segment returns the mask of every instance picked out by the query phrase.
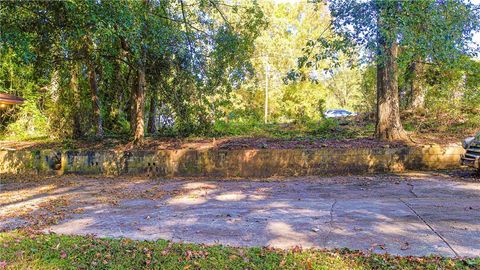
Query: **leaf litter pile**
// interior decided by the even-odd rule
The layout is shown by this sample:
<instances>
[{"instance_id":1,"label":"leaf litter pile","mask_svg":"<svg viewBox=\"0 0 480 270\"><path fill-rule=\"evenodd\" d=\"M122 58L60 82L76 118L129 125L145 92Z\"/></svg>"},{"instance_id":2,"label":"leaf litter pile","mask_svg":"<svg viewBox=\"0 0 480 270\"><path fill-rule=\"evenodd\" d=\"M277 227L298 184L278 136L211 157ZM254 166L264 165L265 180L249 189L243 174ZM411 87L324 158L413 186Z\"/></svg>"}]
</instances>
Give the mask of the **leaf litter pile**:
<instances>
[{"instance_id":1,"label":"leaf litter pile","mask_svg":"<svg viewBox=\"0 0 480 270\"><path fill-rule=\"evenodd\" d=\"M127 178L90 177L69 175L68 176L39 178L38 181L23 183L19 181L3 183L0 190L0 232L14 229L27 228L40 230L48 226L56 224L70 215L83 212L83 208L89 205L97 205L102 204L117 205L119 201L130 199L160 199L166 196L178 196L187 191L175 189L163 190L163 182L154 180L131 177Z\"/></svg>"}]
</instances>

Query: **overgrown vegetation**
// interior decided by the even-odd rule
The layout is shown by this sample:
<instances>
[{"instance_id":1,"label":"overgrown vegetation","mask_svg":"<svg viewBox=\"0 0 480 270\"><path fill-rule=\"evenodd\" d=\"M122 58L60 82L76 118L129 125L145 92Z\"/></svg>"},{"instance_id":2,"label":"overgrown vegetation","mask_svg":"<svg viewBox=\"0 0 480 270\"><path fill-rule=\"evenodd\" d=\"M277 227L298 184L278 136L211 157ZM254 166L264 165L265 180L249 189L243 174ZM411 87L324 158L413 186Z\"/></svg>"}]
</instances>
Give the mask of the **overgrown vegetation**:
<instances>
[{"instance_id":1,"label":"overgrown vegetation","mask_svg":"<svg viewBox=\"0 0 480 270\"><path fill-rule=\"evenodd\" d=\"M311 121L298 123L280 124L265 124L256 122L246 123L233 123L217 122L213 127L212 131L208 136L215 137L232 136L253 137L276 138L288 138L286 139L301 138L332 139L348 139L370 137L374 130L373 124L364 122L359 119L354 119L353 118L340 120L334 119L324 119L320 121Z\"/></svg>"},{"instance_id":2,"label":"overgrown vegetation","mask_svg":"<svg viewBox=\"0 0 480 270\"><path fill-rule=\"evenodd\" d=\"M122 239L115 239L97 238L90 236L62 236L50 234L37 234L17 232L0 233L0 269L214 269L367 269L476 269L480 264L480 259L455 259L436 257L419 258L415 257L399 257L387 255L369 254L345 250L326 251L295 248L285 251L268 248L235 248L220 246L210 246L191 244L179 244L161 240L153 242Z\"/></svg>"},{"instance_id":3,"label":"overgrown vegetation","mask_svg":"<svg viewBox=\"0 0 480 270\"><path fill-rule=\"evenodd\" d=\"M326 109L346 109L371 116L369 126L376 124L377 138L390 140L403 137L402 122L408 131L422 133L474 129L480 125L480 62L475 57L478 48L472 40L473 33L479 30L479 8L465 0L433 1L353 1L317 1L279 2L271 0L226 2L217 0L143 1L23 1L3 2L0 11L0 92L13 94L27 99L23 105L0 109L0 137L9 140L102 138L107 137L127 137L136 142L141 142L143 136L166 137L241 135L260 136L272 128L279 131L288 124L301 136L305 131L333 124L328 120L322 120ZM393 69L392 80L378 85L377 74L385 69ZM383 104L377 100L379 91L395 103ZM392 60L389 67L381 65L388 59ZM391 58L385 58L393 49L397 50ZM345 137L322 133L318 136Z\"/></svg>"}]
</instances>

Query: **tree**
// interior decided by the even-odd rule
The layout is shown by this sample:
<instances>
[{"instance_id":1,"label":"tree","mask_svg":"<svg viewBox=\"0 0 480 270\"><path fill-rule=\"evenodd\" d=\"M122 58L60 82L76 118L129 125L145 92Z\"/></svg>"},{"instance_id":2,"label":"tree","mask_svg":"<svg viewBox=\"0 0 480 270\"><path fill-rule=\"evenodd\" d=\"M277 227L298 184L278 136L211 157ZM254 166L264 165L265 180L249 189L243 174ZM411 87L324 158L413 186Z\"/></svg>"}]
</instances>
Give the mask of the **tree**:
<instances>
[{"instance_id":1,"label":"tree","mask_svg":"<svg viewBox=\"0 0 480 270\"><path fill-rule=\"evenodd\" d=\"M318 101L325 98L327 91L323 83L318 83L323 69L328 66L328 61L319 62L315 67L305 68L302 72L302 81L297 81L286 84L284 79L286 73L297 65L297 56L301 54L305 40L311 35L320 35L330 21L328 10L325 6L306 1L278 2L271 0L259 1L269 25L260 35L255 41L253 49L253 56L251 61L254 72L252 77L247 80L234 91L230 102L225 107L227 119L240 122L253 121L264 121L265 87L265 79L269 77L268 98L268 117L271 122L299 120L318 120L320 114L318 110ZM318 75L317 81L306 79ZM270 68L268 75L266 71L267 64Z\"/></svg>"},{"instance_id":2,"label":"tree","mask_svg":"<svg viewBox=\"0 0 480 270\"><path fill-rule=\"evenodd\" d=\"M232 89L232 85L239 84L250 74L249 61L252 54L252 45L264 25L263 14L256 2L232 4L217 0L141 1L101 1L88 0L84 1L54 1L4 2L0 7L0 23L2 30L0 37L0 53L2 57L10 51L14 51L15 61L25 69L31 65L35 71L30 80L38 85L38 89L47 89L55 81L55 100L55 104L33 101L32 105L44 108L40 113L44 114L51 113L47 117L61 123L49 126L52 130L61 129L64 133L77 138L83 129L99 137L103 136L104 130L109 133L124 133L129 131L135 143L141 143L145 133L145 111L157 105L153 102L146 104L145 97L161 101L161 106L172 112L177 130L187 133L195 132L197 128L207 129L216 108L215 104ZM43 100L47 100L46 91L34 91Z\"/></svg>"},{"instance_id":3,"label":"tree","mask_svg":"<svg viewBox=\"0 0 480 270\"><path fill-rule=\"evenodd\" d=\"M367 56L366 60L376 62L377 74L377 91L376 138L383 140L406 140L407 136L401 124L398 91L398 63L404 58L415 56L437 62L459 63L459 55L466 54L472 55L477 51L470 44L473 34L479 27L479 9L469 2L460 0L449 0L445 1L425 0L419 1L415 0L403 1L375 0L366 1L346 0L331 0L329 6L332 16L332 28L334 33L342 37L341 42L331 43L325 42L325 38L321 36L314 42L307 44L307 52L318 52L313 55L313 59L323 59L326 51L333 55L337 53L331 48L344 49L349 49L353 46L361 47ZM420 30L419 25L431 25L425 30ZM399 48L407 48L406 53L399 54ZM343 43L343 47L338 47L339 43Z\"/></svg>"},{"instance_id":4,"label":"tree","mask_svg":"<svg viewBox=\"0 0 480 270\"><path fill-rule=\"evenodd\" d=\"M408 104L409 109L416 111L422 109L424 109L425 101L426 90L425 85L425 65L422 59L416 59L409 64L407 68L407 74L406 78L408 83L410 92L410 96Z\"/></svg>"},{"instance_id":5,"label":"tree","mask_svg":"<svg viewBox=\"0 0 480 270\"><path fill-rule=\"evenodd\" d=\"M386 140L406 140L407 136L400 121L399 97L398 92L398 66L397 62L399 45L397 39L398 23L395 18L389 18L389 14L397 14L399 9L397 2L391 1L392 2L378 3L376 8L377 12L377 97L376 120L376 127L375 131L377 139Z\"/></svg>"},{"instance_id":6,"label":"tree","mask_svg":"<svg viewBox=\"0 0 480 270\"><path fill-rule=\"evenodd\" d=\"M358 98L360 95L360 73L358 69L349 67L345 62L344 64L335 69L332 75L328 78L327 83L327 88L340 108L355 110L354 105L358 103Z\"/></svg>"},{"instance_id":7,"label":"tree","mask_svg":"<svg viewBox=\"0 0 480 270\"><path fill-rule=\"evenodd\" d=\"M91 52L93 49L93 42L90 37L86 37L84 50L88 76L88 80L90 91L92 103L92 108L94 119L94 124L95 136L100 139L104 137L103 124L103 120L101 112L101 106L100 102L98 85L98 81L95 63Z\"/></svg>"},{"instance_id":8,"label":"tree","mask_svg":"<svg viewBox=\"0 0 480 270\"><path fill-rule=\"evenodd\" d=\"M73 96L73 130L72 134L74 138L80 138L82 135L81 127L80 108L80 102L79 83L78 79L79 75L79 65L75 62L71 68L70 81L70 90Z\"/></svg>"}]
</instances>

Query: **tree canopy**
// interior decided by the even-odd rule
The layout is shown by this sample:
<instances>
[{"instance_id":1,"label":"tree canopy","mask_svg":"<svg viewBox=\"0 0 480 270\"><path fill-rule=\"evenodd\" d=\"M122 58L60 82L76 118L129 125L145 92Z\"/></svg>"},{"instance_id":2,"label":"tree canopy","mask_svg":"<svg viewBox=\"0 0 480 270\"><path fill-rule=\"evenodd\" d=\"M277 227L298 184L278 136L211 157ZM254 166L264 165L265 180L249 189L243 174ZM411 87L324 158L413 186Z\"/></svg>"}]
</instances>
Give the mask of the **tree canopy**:
<instances>
[{"instance_id":1,"label":"tree canopy","mask_svg":"<svg viewBox=\"0 0 480 270\"><path fill-rule=\"evenodd\" d=\"M458 0L438 1L434 0L408 1L372 0L368 1L346 0L331 0L328 4L332 18L332 31L338 38L321 36L307 43L306 50L306 56L300 59L300 65L307 65L312 62L307 59L315 61L329 57L337 58L340 51L351 53L353 48L360 47L364 61L374 61L377 66L377 99L376 136L381 139L392 140L405 140L406 136L400 121L399 82L399 65L406 62L425 62L437 65L452 66L463 65L462 56L478 56L479 46L472 42L474 33L480 29L480 15L479 8L468 1Z\"/></svg>"},{"instance_id":2,"label":"tree canopy","mask_svg":"<svg viewBox=\"0 0 480 270\"><path fill-rule=\"evenodd\" d=\"M256 125L260 123L301 123L321 121L326 109L346 109L367 115L376 112L376 137L385 140L407 140L400 117L402 113L412 112L419 116L427 109L439 116L448 104L452 109L452 118L465 114L474 115L480 99L478 73L479 46L472 39L474 33L480 31L480 8L466 0L423 0L419 1L357 0L277 1L167 0L71 1L19 1L3 2L0 6L0 91L25 98L24 105L2 109L0 116L0 133L15 137L92 138L127 136L136 143L141 143L145 134L161 136L207 135L229 124Z\"/></svg>"},{"instance_id":3,"label":"tree canopy","mask_svg":"<svg viewBox=\"0 0 480 270\"><path fill-rule=\"evenodd\" d=\"M58 110L65 110L63 125L75 126L81 129L73 133L82 134L92 132L102 138L104 127L111 133L130 124L130 129L136 140L142 140L145 102L148 98L154 106L159 102L161 107L176 118L179 129L191 130L202 127L211 120L211 115L217 101L211 96L231 90L233 86L251 75L249 58L253 51L253 42L265 24L262 11L255 2L233 5L218 1L147 1L72 1L50 2L39 1L2 3L1 10L2 35L0 41L2 55L8 55L10 60L34 68L32 76L37 87L32 87L32 99L43 88ZM90 93L82 92L84 83L89 85ZM91 96L90 104L81 96ZM13 87L13 76L6 83ZM90 118L95 119L91 125L86 125ZM59 131L69 133L69 129Z\"/></svg>"}]
</instances>

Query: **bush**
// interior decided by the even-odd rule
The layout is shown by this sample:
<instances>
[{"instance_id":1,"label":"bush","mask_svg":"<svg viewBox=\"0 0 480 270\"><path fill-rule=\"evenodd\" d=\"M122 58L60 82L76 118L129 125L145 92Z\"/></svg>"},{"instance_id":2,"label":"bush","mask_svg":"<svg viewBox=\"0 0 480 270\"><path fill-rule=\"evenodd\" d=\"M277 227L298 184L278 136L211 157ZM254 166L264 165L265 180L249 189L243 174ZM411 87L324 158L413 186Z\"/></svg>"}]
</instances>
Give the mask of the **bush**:
<instances>
[{"instance_id":1,"label":"bush","mask_svg":"<svg viewBox=\"0 0 480 270\"><path fill-rule=\"evenodd\" d=\"M39 110L34 102L27 100L21 107L18 113L15 121L7 126L5 134L7 138L24 139L29 139L42 137L46 137L49 135L48 120Z\"/></svg>"},{"instance_id":2,"label":"bush","mask_svg":"<svg viewBox=\"0 0 480 270\"><path fill-rule=\"evenodd\" d=\"M309 123L308 127L313 135L322 135L322 137L330 134L334 135L335 131L337 131L339 126L339 124L338 120L331 118L326 118L322 120L323 121Z\"/></svg>"}]
</instances>

